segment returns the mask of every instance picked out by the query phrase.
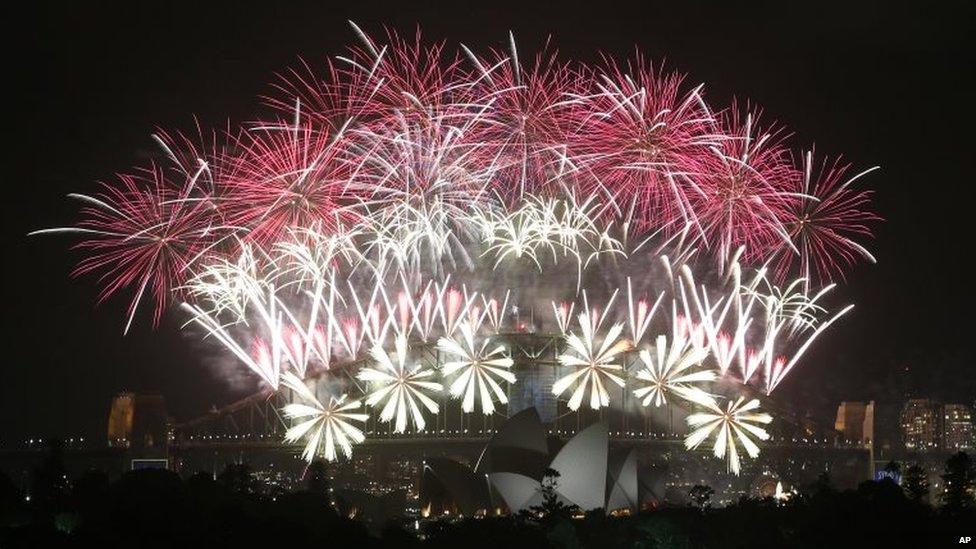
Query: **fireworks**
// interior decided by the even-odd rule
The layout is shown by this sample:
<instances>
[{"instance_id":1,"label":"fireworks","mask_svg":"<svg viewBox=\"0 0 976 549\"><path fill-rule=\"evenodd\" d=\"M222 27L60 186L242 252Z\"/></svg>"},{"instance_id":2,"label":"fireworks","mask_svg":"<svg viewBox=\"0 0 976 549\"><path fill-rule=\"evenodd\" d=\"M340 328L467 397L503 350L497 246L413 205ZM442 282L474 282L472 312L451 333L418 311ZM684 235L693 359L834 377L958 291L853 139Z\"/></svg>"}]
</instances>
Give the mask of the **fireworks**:
<instances>
[{"instance_id":1,"label":"fireworks","mask_svg":"<svg viewBox=\"0 0 976 549\"><path fill-rule=\"evenodd\" d=\"M536 198L527 200L509 215L485 214L479 220L487 247L483 255L492 255L496 258L493 265L496 270L506 258L517 260L524 257L530 260L541 273L546 267L570 260L576 266L578 284L584 268L605 254L615 254L624 255L622 243L610 234L610 228L601 228L597 222L604 208L592 196L581 202L571 195L568 199L548 199Z\"/></svg>"},{"instance_id":2,"label":"fireworks","mask_svg":"<svg viewBox=\"0 0 976 549\"><path fill-rule=\"evenodd\" d=\"M768 424L773 420L770 415L758 412L759 401L755 399L745 402L745 398L740 396L734 402L730 400L723 411L714 401L706 401L702 403L709 411L690 415L687 419L688 424L695 430L686 437L685 446L689 449L697 448L701 443L715 433L715 440L713 448L714 455L718 458L726 458L729 471L738 474L740 470L740 459L737 444L741 444L749 456L755 459L759 454L759 448L752 439L766 440L770 437L767 432L756 424Z\"/></svg>"},{"instance_id":3,"label":"fireworks","mask_svg":"<svg viewBox=\"0 0 976 549\"><path fill-rule=\"evenodd\" d=\"M293 374L286 373L281 383L296 393L306 403L295 403L285 406L284 411L287 418L303 420L298 424L289 428L285 435L285 442L294 442L304 438L308 438L301 457L310 462L320 453L329 461L337 460L337 449L341 449L346 458L352 456L352 444L362 443L366 438L354 422L365 422L369 415L353 412L362 406L358 400L347 401L347 394L337 398L330 396L328 405L323 405L308 388L302 380Z\"/></svg>"},{"instance_id":4,"label":"fireworks","mask_svg":"<svg viewBox=\"0 0 976 549\"><path fill-rule=\"evenodd\" d=\"M467 77L470 82L469 94L474 104L491 105L486 114L487 123L478 128L477 140L488 144L490 154L498 159L499 166L492 188L509 203L533 196L550 186L572 178L578 168L566 149L567 113L572 102L566 99L582 83L580 76L547 52L541 52L530 66L525 66L520 59L514 37L510 35L510 51L493 51L487 58L480 57L468 49L463 48L474 68Z\"/></svg>"},{"instance_id":5,"label":"fireworks","mask_svg":"<svg viewBox=\"0 0 976 549\"><path fill-rule=\"evenodd\" d=\"M247 228L247 238L266 246L285 239L289 231L311 228L334 229L356 216L349 208L356 198L346 190L351 166L343 158L345 142L344 128L334 133L314 128L307 122L301 121L297 119L291 124L278 123L249 130L236 144L242 153L230 159L230 175L224 182L224 210L230 224Z\"/></svg>"},{"instance_id":6,"label":"fireworks","mask_svg":"<svg viewBox=\"0 0 976 549\"><path fill-rule=\"evenodd\" d=\"M743 248L747 258L760 257L765 250L780 246L793 247L780 219L790 196L787 185L793 175L793 168L788 162L787 150L781 144L781 131L760 127L758 112L750 112L742 116L734 105L721 120L727 134L720 144L711 147L712 156L706 160L708 167L700 177L703 193L692 197L693 207L707 243L715 248L719 267L730 263L731 256L739 247Z\"/></svg>"},{"instance_id":7,"label":"fireworks","mask_svg":"<svg viewBox=\"0 0 976 549\"><path fill-rule=\"evenodd\" d=\"M673 395L693 403L706 404L712 400L710 396L694 384L712 381L716 378L715 373L709 370L688 371L693 367L701 363L708 355L707 350L691 348L686 340L681 337L675 338L669 348L666 335L659 335L655 345L654 354L645 349L640 352L639 356L644 367L636 374L636 379L646 384L632 392L646 407L653 402L655 406L659 407L666 403L668 395Z\"/></svg>"},{"instance_id":8,"label":"fireworks","mask_svg":"<svg viewBox=\"0 0 976 549\"><path fill-rule=\"evenodd\" d=\"M128 330L140 303L149 293L154 303L153 322L158 323L164 309L187 278L191 264L217 242L224 231L210 204L204 199L197 197L196 183L202 172L195 172L181 185L175 185L162 168L154 165L135 174L119 176L120 186L104 185L103 192L96 196L70 195L86 204L82 212L85 219L76 227L37 231L31 234L66 232L81 234L86 238L76 247L92 251L75 269L75 274L98 273L103 286L98 299L103 300L126 288L134 288L135 292L129 304L124 332Z\"/></svg>"},{"instance_id":9,"label":"fireworks","mask_svg":"<svg viewBox=\"0 0 976 549\"><path fill-rule=\"evenodd\" d=\"M401 116L391 128L358 131L360 164L356 169L357 175L348 185L367 196L364 203L366 226L375 236L369 246L381 261L394 260L399 267L414 270L426 267L440 274L444 264L451 268L470 266L471 262L464 245L478 234L473 212L489 206L486 186L495 168L478 161L481 144L464 141L462 136L477 119L462 121L460 127L433 120L425 125L414 123Z\"/></svg>"},{"instance_id":10,"label":"fireworks","mask_svg":"<svg viewBox=\"0 0 976 549\"><path fill-rule=\"evenodd\" d=\"M855 190L852 185L863 176L877 169L871 168L846 179L849 166L836 161L829 165L826 159L815 173L814 152L810 151L804 156L802 177L793 177L798 184L782 212L784 226L794 246L771 251L777 276L782 281L795 271L809 283L824 282L843 277L844 270L854 264L859 257L875 262L874 256L854 238L871 237L870 223L878 220L878 216L866 209L872 192Z\"/></svg>"},{"instance_id":11,"label":"fireworks","mask_svg":"<svg viewBox=\"0 0 976 549\"><path fill-rule=\"evenodd\" d=\"M695 222L697 217L690 207L691 196L702 193L697 180L709 148L721 142L713 116L702 98L700 86L689 90L684 84L684 75L658 70L639 56L626 66L613 63L594 80L592 88L579 97L574 114L577 125L571 146L597 175L593 188L616 198L629 223L640 233L660 227L674 233L687 221Z\"/></svg>"},{"instance_id":12,"label":"fireworks","mask_svg":"<svg viewBox=\"0 0 976 549\"><path fill-rule=\"evenodd\" d=\"M426 380L434 375L434 370L424 368L420 365L407 366L407 341L403 336L396 338L394 354L389 354L381 346L371 349L370 354L377 364L375 368L371 367L363 368L357 376L360 380L372 383L374 388L365 401L368 406L377 406L385 401L380 414L380 420L386 422L394 421L394 432L405 433L408 422L412 422L417 431L422 431L426 425L423 409L436 414L439 408L437 403L425 393L430 392L438 392L442 390L442 384Z\"/></svg>"},{"instance_id":13,"label":"fireworks","mask_svg":"<svg viewBox=\"0 0 976 549\"><path fill-rule=\"evenodd\" d=\"M462 338L458 341L442 337L438 342L438 349L460 360L452 360L444 363L442 369L443 376L456 376L450 387L450 394L456 398L463 396L462 410L467 413L474 411L476 398L480 398L482 411L486 416L495 412L494 400L504 403L508 401L505 389L498 382L516 383L515 375L509 371L513 364L513 359L503 356L504 348L500 345L489 349L489 340L484 340L480 346L476 345L473 331L469 324L464 324L461 329Z\"/></svg>"},{"instance_id":14,"label":"fireworks","mask_svg":"<svg viewBox=\"0 0 976 549\"><path fill-rule=\"evenodd\" d=\"M362 441L360 400L396 433L425 429L444 382L464 413L505 413L508 386L520 382L505 343L514 331L565 339L566 348L555 353L563 375L550 388L570 411L614 405L611 391L631 392L645 405L705 405L711 412L695 414L690 447L718 432L715 452L739 470L737 443L753 456L768 416L754 412L758 402L731 401L723 412L706 389L714 380L752 386L770 394L788 377L812 343L852 307L827 310L824 297L858 259L875 260L859 240L871 236L870 192L855 190L846 165L825 163L819 170L809 152L796 167L782 129L759 122L758 109L714 109L705 102L704 86L687 86L685 75L661 70L640 58L593 68L561 61L546 51L531 59L519 51L511 34L508 48L483 54L462 45L462 53L389 34L385 44L354 27L360 43L319 71L306 65L278 81L272 116L199 147L186 138L158 137L164 159L92 195L71 195L85 203L76 226L37 232L78 234L84 256L75 272L98 274L102 299L131 290L125 330L144 301L152 301L154 322L175 301L196 325L273 391L284 385L300 399L284 412L300 422L286 435L289 441L307 440L304 456L334 459ZM303 383L310 376L351 379L350 394L319 402ZM428 357L442 353L450 358L440 365Z\"/></svg>"},{"instance_id":15,"label":"fireworks","mask_svg":"<svg viewBox=\"0 0 976 549\"><path fill-rule=\"evenodd\" d=\"M595 410L610 405L607 382L611 382L622 388L625 384L622 374L623 366L612 362L617 356L631 347L630 341L618 339L623 329L623 324L617 324L610 328L601 343L597 345L595 332L598 323L593 319L594 315L583 312L578 318L581 335L571 333L566 338L567 345L573 352L558 356L558 360L561 365L577 369L576 371L561 378L553 384L552 393L558 397L575 383L576 387L569 400L568 405L571 410L578 410L589 386L590 392L590 407Z\"/></svg>"}]
</instances>

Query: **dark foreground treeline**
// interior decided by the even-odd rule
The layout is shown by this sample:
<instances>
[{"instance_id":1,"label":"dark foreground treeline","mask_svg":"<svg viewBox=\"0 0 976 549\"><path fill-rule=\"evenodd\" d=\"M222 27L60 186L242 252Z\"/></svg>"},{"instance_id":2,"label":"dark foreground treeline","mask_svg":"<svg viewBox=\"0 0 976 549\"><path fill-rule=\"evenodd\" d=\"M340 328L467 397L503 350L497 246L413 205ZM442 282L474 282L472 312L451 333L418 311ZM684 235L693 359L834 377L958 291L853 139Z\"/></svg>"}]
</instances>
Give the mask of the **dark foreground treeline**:
<instances>
[{"instance_id":1,"label":"dark foreground treeline","mask_svg":"<svg viewBox=\"0 0 976 549\"><path fill-rule=\"evenodd\" d=\"M862 483L856 490L836 491L825 476L787 501L745 499L730 507L710 508L710 489L701 485L692 490L693 507L663 507L629 517L606 517L599 511L582 517L552 499L525 516L423 522L418 533L412 521L370 525L339 516L330 504L328 482L323 467L310 470L304 490L261 494L246 466L233 466L214 479L210 474L198 474L184 480L170 471L154 470L129 472L112 483L104 473L93 471L69 480L53 459L36 468L27 491L20 490L6 476L0 475L0 547L346 547L353 548L418 546L453 548L578 547L715 548L752 547L925 547L958 546L964 537L976 538L976 516L972 499L973 465L967 456L959 453L947 466L944 482L950 489L930 490L924 478L907 470L900 486L889 480Z\"/></svg>"}]
</instances>

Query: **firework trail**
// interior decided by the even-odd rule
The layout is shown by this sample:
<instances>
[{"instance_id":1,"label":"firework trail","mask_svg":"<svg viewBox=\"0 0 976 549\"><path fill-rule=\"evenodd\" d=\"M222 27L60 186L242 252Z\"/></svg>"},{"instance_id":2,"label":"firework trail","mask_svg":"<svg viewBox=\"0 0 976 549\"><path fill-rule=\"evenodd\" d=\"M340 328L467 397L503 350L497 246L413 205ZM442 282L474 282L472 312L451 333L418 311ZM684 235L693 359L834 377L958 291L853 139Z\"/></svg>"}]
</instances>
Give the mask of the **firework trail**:
<instances>
[{"instance_id":1,"label":"firework trail","mask_svg":"<svg viewBox=\"0 0 976 549\"><path fill-rule=\"evenodd\" d=\"M874 263L876 258L855 238L868 238L872 236L870 224L879 220L878 216L868 209L872 192L852 187L857 180L879 168L875 167L848 177L850 166L837 160L829 163L825 158L819 166L815 164L814 154L812 150L803 157L802 176L793 178L795 188L781 211L782 223L792 242L792 249L781 246L767 251L772 257L772 269L779 283L787 280L792 273L797 273L810 284L823 283L843 279L845 271L862 258Z\"/></svg>"},{"instance_id":2,"label":"firework trail","mask_svg":"<svg viewBox=\"0 0 976 549\"><path fill-rule=\"evenodd\" d=\"M265 246L285 240L290 231L314 228L325 231L332 231L357 218L350 207L359 202L347 183L352 169L352 160L346 157L345 127L332 132L314 129L310 123L301 121L296 111L296 121L265 125L246 132L235 143L241 152L231 160L230 174L222 183L221 206L231 224L247 228L246 238Z\"/></svg>"},{"instance_id":3,"label":"firework trail","mask_svg":"<svg viewBox=\"0 0 976 549\"><path fill-rule=\"evenodd\" d=\"M129 329L136 311L144 296L154 301L153 322L157 324L174 291L178 291L188 277L190 265L218 241L225 230L208 201L196 198L196 184L203 171L197 171L180 185L174 184L161 167L153 165L134 174L119 175L119 185L103 185L102 192L94 196L75 194L69 195L85 203L82 213L84 219L76 227L42 230L30 234L69 232L84 235L84 240L75 247L90 252L73 271L77 275L97 273L102 284L99 300L104 300L125 289L134 288L135 292L128 307L125 331Z\"/></svg>"},{"instance_id":4,"label":"firework trail","mask_svg":"<svg viewBox=\"0 0 976 549\"><path fill-rule=\"evenodd\" d=\"M696 212L691 209L691 198L703 193L698 183L709 148L720 144L724 138L718 132L714 118L702 97L701 86L691 89L684 86L685 75L656 68L639 55L624 66L611 60L606 68L595 72L589 90L579 97L573 113L575 124L571 148L595 175L596 190L614 198L634 231L640 233L660 228L675 232L686 222L697 222Z\"/></svg>"},{"instance_id":5,"label":"firework trail","mask_svg":"<svg viewBox=\"0 0 976 549\"><path fill-rule=\"evenodd\" d=\"M516 46L514 36L510 35L510 51L492 51L487 57L479 56L466 47L461 46L473 67L464 77L469 83L468 93L472 105L486 106L486 123L479 126L473 139L489 145L483 152L488 162L499 166L491 187L510 204L545 191L552 185L571 183L577 177L579 168L567 149L567 126L569 110L574 102L573 97L582 94L582 77L566 63L558 61L556 55L548 51L540 52L529 66L522 65Z\"/></svg>"},{"instance_id":6,"label":"firework trail","mask_svg":"<svg viewBox=\"0 0 976 549\"><path fill-rule=\"evenodd\" d=\"M793 247L781 220L789 202L788 182L795 175L793 166L789 162L788 150L782 145L782 132L774 127L769 129L761 127L759 112L747 112L743 115L735 104L719 120L724 129L725 138L719 143L710 147L712 155L704 160L708 165L699 176L702 192L691 199L705 242L716 249L719 266L728 265L734 252L740 247L744 249L746 259L757 258L770 248L780 246Z\"/></svg>"}]
</instances>

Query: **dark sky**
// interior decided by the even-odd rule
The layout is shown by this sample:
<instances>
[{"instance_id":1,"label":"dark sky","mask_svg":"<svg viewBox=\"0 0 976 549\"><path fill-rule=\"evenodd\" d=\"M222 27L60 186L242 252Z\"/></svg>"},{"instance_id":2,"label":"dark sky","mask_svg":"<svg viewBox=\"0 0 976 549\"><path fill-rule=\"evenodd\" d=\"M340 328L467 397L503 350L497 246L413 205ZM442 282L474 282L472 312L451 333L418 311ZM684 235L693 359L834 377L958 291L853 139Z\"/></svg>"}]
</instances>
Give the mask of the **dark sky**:
<instances>
[{"instance_id":1,"label":"dark sky","mask_svg":"<svg viewBox=\"0 0 976 549\"><path fill-rule=\"evenodd\" d=\"M142 316L128 337L121 337L124 302L116 300L96 308L94 280L68 278L77 254L69 251L69 237L25 237L30 230L75 222L76 206L65 199L66 192L92 192L95 182L144 160L154 127L191 130L193 114L209 126L250 119L261 113L257 96L268 91L273 72L296 63L298 55L312 60L339 53L354 37L345 20L352 19L375 34L386 25L411 34L419 23L427 37L479 48L503 45L509 29L515 31L524 56L551 34L564 56L592 61L600 50L620 58L635 47L704 83L712 105L723 105L734 96L755 101L795 132L794 145L845 156L859 167L883 166L864 183L877 190L876 208L886 219L872 245L880 264L859 266L837 296L858 305L800 365L779 393L824 416L840 399L879 398L901 382L916 393L969 402L976 398L970 258L973 248L974 43L973 2L862 3L859 7L819 2L769 3L719 8L682 2L594 3L488 2L479 7L449 7L420 2L357 2L246 3L90 2L38 5L33 13L8 18L5 88L18 96L5 103L3 128L11 155L3 164L3 376L0 382L0 446L31 436L102 436L110 396L123 389L162 393L179 420L235 397L178 332L179 316L173 314L154 332Z\"/></svg>"}]
</instances>

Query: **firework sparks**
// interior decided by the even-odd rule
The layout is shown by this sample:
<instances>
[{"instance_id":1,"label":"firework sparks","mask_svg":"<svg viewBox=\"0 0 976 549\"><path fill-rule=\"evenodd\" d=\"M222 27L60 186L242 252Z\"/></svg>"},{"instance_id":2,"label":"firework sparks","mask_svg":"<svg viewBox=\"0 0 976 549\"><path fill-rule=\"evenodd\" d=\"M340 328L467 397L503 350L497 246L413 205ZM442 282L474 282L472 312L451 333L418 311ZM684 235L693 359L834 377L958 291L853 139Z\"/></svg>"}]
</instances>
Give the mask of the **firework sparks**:
<instances>
[{"instance_id":1,"label":"firework sparks","mask_svg":"<svg viewBox=\"0 0 976 549\"><path fill-rule=\"evenodd\" d=\"M612 62L606 72L593 83L595 90L580 99L574 113L579 120L576 147L592 170L599 175L599 191L615 197L627 214L627 221L636 232L646 232L658 228L665 228L673 232L686 222L695 222L695 214L690 207L690 197L702 192L695 181L708 148L722 141L711 114L701 97L701 86L687 91L683 85L684 76L677 73L665 73L639 57L624 67Z\"/></svg>"},{"instance_id":2,"label":"firework sparks","mask_svg":"<svg viewBox=\"0 0 976 549\"><path fill-rule=\"evenodd\" d=\"M784 287L778 287L763 279L767 286L768 293L762 293L754 286L747 289L753 299L758 299L765 311L765 317L762 348L759 352L759 359L764 367L766 390L768 395L778 386L815 339L837 320L852 309L853 305L845 307L824 322L820 320L827 310L818 302L833 289L834 285L830 285L812 295L805 292L805 280L799 279ZM799 348L787 362L782 353L789 342L800 340Z\"/></svg>"},{"instance_id":3,"label":"firework sparks","mask_svg":"<svg viewBox=\"0 0 976 549\"><path fill-rule=\"evenodd\" d=\"M292 123L278 123L259 127L247 132L237 145L244 152L233 158L234 166L223 185L226 190L222 206L232 224L248 228L247 238L267 246L287 238L291 230L319 227L333 229L357 218L349 207L357 201L347 184L350 172L350 164L342 159L346 145L344 129L334 134L313 129L309 123L298 121Z\"/></svg>"},{"instance_id":4,"label":"firework sparks","mask_svg":"<svg viewBox=\"0 0 976 549\"><path fill-rule=\"evenodd\" d=\"M473 264L464 244L476 240L479 233L476 210L490 207L486 187L496 167L478 162L477 148L483 145L460 139L475 120L469 120L457 127L439 121L423 125L412 122L401 116L397 124L384 131L360 130L356 132L360 162L349 185L366 197L363 203L365 230L373 234L368 250L382 263L391 261L404 270L418 270L425 267L441 272L447 267L469 267Z\"/></svg>"},{"instance_id":5,"label":"firework sparks","mask_svg":"<svg viewBox=\"0 0 976 549\"><path fill-rule=\"evenodd\" d=\"M874 256L854 239L871 237L870 224L879 220L878 216L866 209L871 197L871 191L857 190L852 185L859 179L878 168L874 167L846 178L850 166L836 161L829 165L825 159L817 170L812 150L804 156L802 177L795 177L796 187L783 211L783 222L795 249L781 246L771 251L773 268L778 280L785 280L795 271L809 283L826 282L843 278L843 272L860 258L875 262Z\"/></svg>"},{"instance_id":6,"label":"firework sparks","mask_svg":"<svg viewBox=\"0 0 976 549\"><path fill-rule=\"evenodd\" d=\"M474 411L476 399L480 399L483 415L492 415L495 410L494 401L508 403L506 393L500 382L515 383L516 377L510 370L514 363L512 359L504 356L504 347L500 345L489 348L490 341L486 338L480 346L476 344L474 331L466 324L461 327L461 336L460 340L441 338L438 342L438 349L457 359L445 362L442 367L443 376L456 376L449 388L451 395L456 398L463 397L462 410L467 413Z\"/></svg>"},{"instance_id":7,"label":"firework sparks","mask_svg":"<svg viewBox=\"0 0 976 549\"><path fill-rule=\"evenodd\" d=\"M75 267L74 274L98 273L103 284L99 297L100 302L127 288L136 288L129 304L124 332L128 332L141 301L150 294L154 302L153 321L157 325L173 291L178 291L189 276L188 269L200 255L210 249L225 231L208 202L196 196L196 184L201 172L194 172L182 186L174 185L162 168L154 165L135 174L119 176L120 186L104 185L103 192L96 196L71 195L87 204L81 211L84 218L76 227L41 230L30 234L59 233L76 233L85 236L78 248L92 252Z\"/></svg>"},{"instance_id":8,"label":"firework sparks","mask_svg":"<svg viewBox=\"0 0 976 549\"><path fill-rule=\"evenodd\" d=\"M292 373L285 373L282 378L282 385L292 390L302 399L303 403L292 403L285 406L283 410L286 418L301 420L301 422L288 429L285 435L285 441L291 443L305 438L307 440L301 457L311 463L320 452L327 461L334 461L337 457L340 449L347 458L352 455L352 445L361 443L366 439L363 433L353 422L363 423L369 418L367 414L353 412L362 406L358 400L347 400L347 394L337 398L330 396L328 405L323 405L315 396L302 380Z\"/></svg>"},{"instance_id":9,"label":"firework sparks","mask_svg":"<svg viewBox=\"0 0 976 549\"><path fill-rule=\"evenodd\" d=\"M666 404L668 395L673 395L693 403L704 405L712 401L712 397L694 384L716 380L716 374L710 370L689 371L695 366L700 364L708 355L708 350L692 348L688 341L680 337L673 340L669 348L666 335L658 335L653 354L647 350L643 350L638 354L643 366L635 376L644 385L632 392L646 407L652 403L657 407Z\"/></svg>"},{"instance_id":10,"label":"firework sparks","mask_svg":"<svg viewBox=\"0 0 976 549\"><path fill-rule=\"evenodd\" d=\"M719 145L712 147L711 167L701 177L703 193L694 197L694 208L707 243L716 248L719 268L731 264L732 254L741 247L747 257L760 257L770 247L784 245L789 248L792 244L780 219L789 199L787 184L794 175L792 166L788 161L788 151L781 145L782 133L775 128L767 129L759 127L759 114L750 112L743 119L735 105L720 119L726 127L727 138Z\"/></svg>"},{"instance_id":11,"label":"firework sparks","mask_svg":"<svg viewBox=\"0 0 976 549\"><path fill-rule=\"evenodd\" d=\"M490 106L485 115L489 123L480 126L476 139L489 144L489 154L498 158L500 167L492 185L508 203L545 190L549 185L575 175L577 167L566 149L567 112L571 103L565 99L583 84L575 72L547 52L540 53L528 68L521 63L515 44L514 36L510 35L510 51L495 51L487 58L480 57L464 46L465 53L476 69L467 76L471 83L470 94L475 104Z\"/></svg>"},{"instance_id":12,"label":"firework sparks","mask_svg":"<svg viewBox=\"0 0 976 549\"><path fill-rule=\"evenodd\" d=\"M715 442L713 448L714 456L727 459L728 471L738 475L740 470L740 459L737 444L740 444L751 458L756 458L760 452L759 448L752 439L766 440L770 437L765 430L756 424L768 424L773 420L769 414L757 412L760 404L756 398L745 403L745 398L740 396L734 402L729 400L724 411L714 401L702 403L709 411L692 414L687 418L688 425L694 429L685 439L685 448L694 449L715 432Z\"/></svg>"},{"instance_id":13,"label":"firework sparks","mask_svg":"<svg viewBox=\"0 0 976 549\"><path fill-rule=\"evenodd\" d=\"M389 353L378 345L370 350L371 357L376 361L377 367L362 368L358 375L358 379L373 384L374 388L365 401L368 406L375 407L385 401L379 419L384 422L394 421L394 432L401 433L405 432L409 421L420 432L426 427L423 410L436 414L439 408L437 403L425 393L430 392L439 392L443 389L441 384L427 380L434 375L434 370L424 368L419 364L407 367L407 340L401 336L396 339L394 354Z\"/></svg>"},{"instance_id":14,"label":"firework sparks","mask_svg":"<svg viewBox=\"0 0 976 549\"><path fill-rule=\"evenodd\" d=\"M576 371L559 379L553 384L552 394L559 396L572 386L577 384L567 404L571 410L576 410L580 407L588 386L590 390L590 407L595 410L609 405L609 393L606 386L607 382L611 382L622 388L626 384L622 375L623 366L612 362L620 354L632 348L630 342L623 339L618 339L623 329L623 324L616 324L609 329L601 344L597 346L594 332L597 328L588 313L581 313L578 318L581 335L572 333L566 337L567 345L572 352L556 357L561 365L576 368Z\"/></svg>"}]
</instances>

